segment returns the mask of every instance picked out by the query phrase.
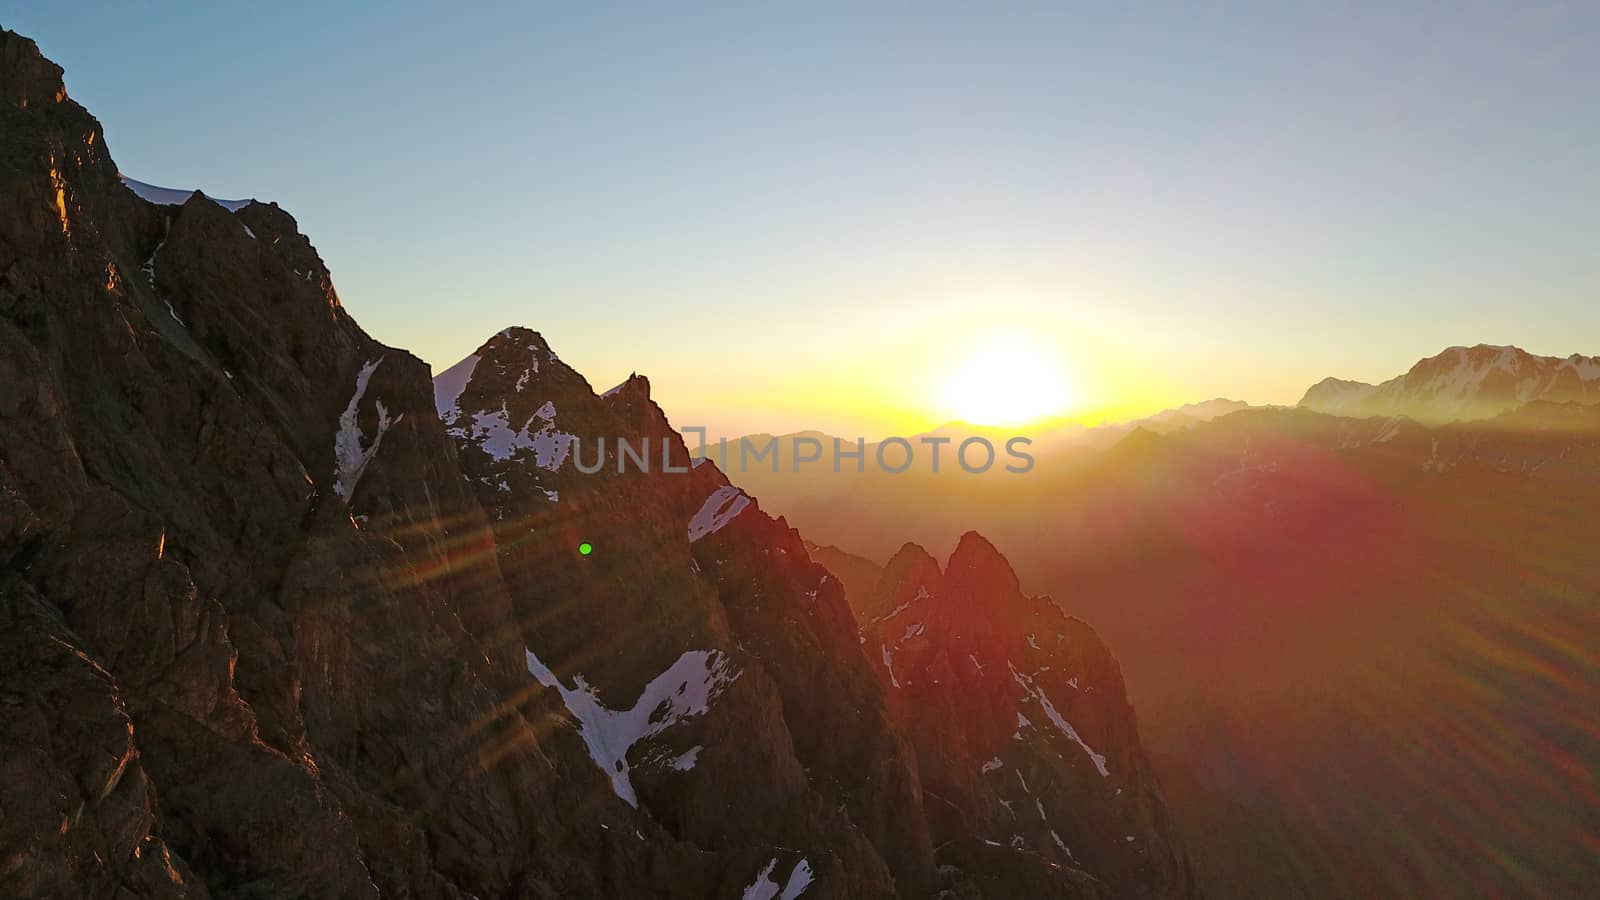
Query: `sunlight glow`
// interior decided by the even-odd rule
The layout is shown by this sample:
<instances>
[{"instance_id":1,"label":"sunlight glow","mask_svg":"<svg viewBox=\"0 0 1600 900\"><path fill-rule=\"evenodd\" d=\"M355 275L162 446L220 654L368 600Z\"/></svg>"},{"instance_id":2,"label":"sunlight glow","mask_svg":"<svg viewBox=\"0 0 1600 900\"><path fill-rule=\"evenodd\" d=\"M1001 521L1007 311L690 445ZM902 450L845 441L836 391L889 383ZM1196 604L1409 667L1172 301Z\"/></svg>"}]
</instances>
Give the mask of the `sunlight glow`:
<instances>
[{"instance_id":1,"label":"sunlight glow","mask_svg":"<svg viewBox=\"0 0 1600 900\"><path fill-rule=\"evenodd\" d=\"M978 425L1007 425L1018 424L1061 413L1075 397L1060 357L1027 334L1003 331L981 339L947 376L940 388L936 403L944 413L962 421Z\"/></svg>"}]
</instances>

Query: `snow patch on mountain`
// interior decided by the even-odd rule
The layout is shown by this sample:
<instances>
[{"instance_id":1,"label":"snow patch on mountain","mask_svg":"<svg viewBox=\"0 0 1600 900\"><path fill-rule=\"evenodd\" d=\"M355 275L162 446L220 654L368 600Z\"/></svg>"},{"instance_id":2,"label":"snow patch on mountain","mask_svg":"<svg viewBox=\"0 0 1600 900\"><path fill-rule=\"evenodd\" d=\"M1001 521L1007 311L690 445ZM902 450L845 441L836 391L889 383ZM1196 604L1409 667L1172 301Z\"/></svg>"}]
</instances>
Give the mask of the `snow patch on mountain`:
<instances>
[{"instance_id":1,"label":"snow patch on mountain","mask_svg":"<svg viewBox=\"0 0 1600 900\"><path fill-rule=\"evenodd\" d=\"M575 687L568 689L531 648L525 648L527 669L540 684L557 690L570 713L578 720L580 732L592 759L610 778L616 794L636 809L639 804L629 776L628 752L636 743L659 734L680 721L707 713L715 697L739 676L730 659L719 651L686 651L670 667L647 684L636 702L629 709L613 710L602 706L594 690L580 674L573 677Z\"/></svg>"},{"instance_id":2,"label":"snow patch on mountain","mask_svg":"<svg viewBox=\"0 0 1600 900\"><path fill-rule=\"evenodd\" d=\"M889 612L873 619L872 622L875 623L891 619L908 609L915 602L929 598L930 595L926 586L920 586L917 593L910 599L900 604Z\"/></svg>"},{"instance_id":3,"label":"snow patch on mountain","mask_svg":"<svg viewBox=\"0 0 1600 900\"><path fill-rule=\"evenodd\" d=\"M517 429L512 429L506 402L502 401L501 409L474 412L471 427L451 429L452 435L465 438L497 461L507 461L523 450L531 453L534 466L554 472L565 462L573 447L574 436L555 428L556 410L553 403L548 401Z\"/></svg>"},{"instance_id":4,"label":"snow patch on mountain","mask_svg":"<svg viewBox=\"0 0 1600 900\"><path fill-rule=\"evenodd\" d=\"M688 523L688 537L691 543L697 541L721 529L748 506L750 499L743 491L730 485L721 486L709 496Z\"/></svg>"},{"instance_id":5,"label":"snow patch on mountain","mask_svg":"<svg viewBox=\"0 0 1600 900\"><path fill-rule=\"evenodd\" d=\"M813 873L807 860L803 859L797 863L786 884L779 900L796 900L809 886L813 879Z\"/></svg>"},{"instance_id":6,"label":"snow patch on mountain","mask_svg":"<svg viewBox=\"0 0 1600 900\"><path fill-rule=\"evenodd\" d=\"M460 414L459 399L470 380L480 360L478 355L473 353L434 377L433 384L436 409L441 420L447 425L453 425Z\"/></svg>"},{"instance_id":7,"label":"snow patch on mountain","mask_svg":"<svg viewBox=\"0 0 1600 900\"><path fill-rule=\"evenodd\" d=\"M1054 725L1071 740L1077 743L1088 755L1102 777L1109 777L1109 771L1106 764L1106 758L1092 749L1058 711L1043 690L1035 685L1032 679L1020 672L1008 660L1008 666L1014 679L1033 700L1037 702ZM1026 724L1026 719L1019 713L1019 724Z\"/></svg>"},{"instance_id":8,"label":"snow patch on mountain","mask_svg":"<svg viewBox=\"0 0 1600 900\"><path fill-rule=\"evenodd\" d=\"M696 745L670 762L670 768L679 771L687 771L692 770L695 766L699 755L703 748L701 745Z\"/></svg>"},{"instance_id":9,"label":"snow patch on mountain","mask_svg":"<svg viewBox=\"0 0 1600 900\"><path fill-rule=\"evenodd\" d=\"M779 859L773 858L756 877L755 881L745 888L740 900L796 900L812 883L814 875L807 859L802 859L797 863L784 884L780 886L771 876L777 865Z\"/></svg>"},{"instance_id":10,"label":"snow patch on mountain","mask_svg":"<svg viewBox=\"0 0 1600 900\"><path fill-rule=\"evenodd\" d=\"M1373 439L1373 443L1386 443L1390 442L1399 435L1401 423L1404 421L1403 417L1393 417L1387 420L1381 433Z\"/></svg>"},{"instance_id":11,"label":"snow patch on mountain","mask_svg":"<svg viewBox=\"0 0 1600 900\"><path fill-rule=\"evenodd\" d=\"M182 206L197 191L166 188L148 184L118 173L122 183L145 201L159 205ZM235 200L223 200L204 195L208 199L231 212L236 212L257 201L253 199Z\"/></svg>"},{"instance_id":12,"label":"snow patch on mountain","mask_svg":"<svg viewBox=\"0 0 1600 900\"><path fill-rule=\"evenodd\" d=\"M1455 347L1448 351L1456 357L1454 366L1417 383L1402 382L1405 391L1426 398L1448 410L1457 410L1475 398L1486 379L1496 372L1503 372L1514 377L1520 376L1516 385L1516 399L1519 404L1531 399L1538 387L1538 374L1531 372L1524 377L1520 351L1510 347L1489 347L1483 348L1496 351L1492 357L1485 358L1471 353L1465 347ZM1403 393L1401 387L1389 383L1377 390L1378 395Z\"/></svg>"},{"instance_id":13,"label":"snow patch on mountain","mask_svg":"<svg viewBox=\"0 0 1600 900\"><path fill-rule=\"evenodd\" d=\"M377 430L370 443L363 447L364 436L359 426L358 417L359 404L366 391L371 377L384 357L380 356L367 362L357 375L354 392L340 418L334 445L335 465L334 491L345 501L349 501L365 468L378 451L382 438L393 423L383 402L379 400L375 404L379 417Z\"/></svg>"}]
</instances>

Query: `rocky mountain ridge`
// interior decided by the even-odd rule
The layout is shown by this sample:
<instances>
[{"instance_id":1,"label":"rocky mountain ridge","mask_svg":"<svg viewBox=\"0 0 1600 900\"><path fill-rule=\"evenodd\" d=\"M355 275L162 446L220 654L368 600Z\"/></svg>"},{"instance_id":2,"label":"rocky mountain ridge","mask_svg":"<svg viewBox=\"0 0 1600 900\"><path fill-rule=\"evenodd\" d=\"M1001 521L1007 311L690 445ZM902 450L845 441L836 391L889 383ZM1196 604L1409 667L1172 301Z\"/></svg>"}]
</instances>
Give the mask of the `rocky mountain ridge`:
<instances>
[{"instance_id":1,"label":"rocky mountain ridge","mask_svg":"<svg viewBox=\"0 0 1600 900\"><path fill-rule=\"evenodd\" d=\"M259 201L218 203L198 192L161 192L119 174L97 122L65 93L60 71L23 37L0 31L0 354L0 768L0 894L22 897L574 897L1193 896L1134 867L1041 857L972 840L935 842L918 758L866 653L840 582L810 559L799 535L708 464L696 466L639 377L600 397L533 332L515 327L491 337L470 363L434 377L416 357L372 340L344 311L325 265L287 212ZM614 442L594 475L577 470L603 437L627 439L684 471L617 472ZM1160 796L1142 795L1128 807L1159 818ZM1084 828L1103 812L1088 804L1072 812Z\"/></svg>"}]
</instances>

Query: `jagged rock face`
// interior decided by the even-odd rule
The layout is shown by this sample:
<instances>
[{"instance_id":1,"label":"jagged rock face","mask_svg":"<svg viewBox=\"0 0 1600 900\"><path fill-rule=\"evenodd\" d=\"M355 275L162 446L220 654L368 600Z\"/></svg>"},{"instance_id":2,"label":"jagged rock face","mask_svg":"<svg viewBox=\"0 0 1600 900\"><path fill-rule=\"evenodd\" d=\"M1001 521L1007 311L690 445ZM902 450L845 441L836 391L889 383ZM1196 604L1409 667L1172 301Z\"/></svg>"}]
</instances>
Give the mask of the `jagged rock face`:
<instances>
[{"instance_id":1,"label":"jagged rock face","mask_svg":"<svg viewBox=\"0 0 1600 900\"><path fill-rule=\"evenodd\" d=\"M534 676L562 691L593 748L595 766L615 772L617 796L646 810L676 836L706 849L753 848L770 860L784 847L800 849L817 891L834 890L853 896L920 895L933 879L932 854L910 751L890 725L883 696L858 646L854 623L838 581L809 559L798 536L727 482L713 464L691 465L683 442L650 398L648 380L636 376L600 397L533 332L514 327L492 337L469 360L438 375L436 400L473 486L493 516L500 566L507 573ZM638 708L665 679L674 682L695 654L709 654L722 668L707 678L694 662L695 691L708 684L705 703L670 712L660 728L626 730L610 714ZM739 859L747 885L762 868Z\"/></svg>"},{"instance_id":2,"label":"jagged rock face","mask_svg":"<svg viewBox=\"0 0 1600 900\"><path fill-rule=\"evenodd\" d=\"M432 402L426 366L367 337L340 308L325 269L286 213L258 203L230 212L196 193L180 205L152 205L122 185L94 119L64 95L58 70L26 39L0 32L0 195L0 495L0 626L7 644L0 688L3 750L0 893L15 896L191 896L566 895L639 891L651 866L679 866L695 885L694 852L619 838L631 814L580 761L584 750L551 697L528 691L520 644L497 634L512 614L485 516L465 484ZM561 810L593 809L580 829ZM596 827L611 817L616 838Z\"/></svg>"},{"instance_id":3,"label":"jagged rock face","mask_svg":"<svg viewBox=\"0 0 1600 900\"><path fill-rule=\"evenodd\" d=\"M1581 403L1600 402L1600 357L1573 356L1565 358L1535 356L1518 348L1478 345L1470 348L1454 347L1418 363L1406 373L1379 385L1329 378L1308 389L1299 406L1335 416L1406 416L1425 423L1490 418L1534 401Z\"/></svg>"},{"instance_id":4,"label":"jagged rock face","mask_svg":"<svg viewBox=\"0 0 1600 900\"><path fill-rule=\"evenodd\" d=\"M1158 786L1143 753L1118 666L1090 627L1066 616L1045 597L1025 597L1007 561L981 535L965 534L943 572L928 553L909 543L887 563L873 593L857 604L868 646L874 647L897 715L903 722L915 746L936 843L978 837L992 847L1005 847L1023 870L1042 862L1054 868L1063 891L1080 890L1086 880L1107 896L1182 897L1195 893L1185 857L1177 849Z\"/></svg>"}]
</instances>

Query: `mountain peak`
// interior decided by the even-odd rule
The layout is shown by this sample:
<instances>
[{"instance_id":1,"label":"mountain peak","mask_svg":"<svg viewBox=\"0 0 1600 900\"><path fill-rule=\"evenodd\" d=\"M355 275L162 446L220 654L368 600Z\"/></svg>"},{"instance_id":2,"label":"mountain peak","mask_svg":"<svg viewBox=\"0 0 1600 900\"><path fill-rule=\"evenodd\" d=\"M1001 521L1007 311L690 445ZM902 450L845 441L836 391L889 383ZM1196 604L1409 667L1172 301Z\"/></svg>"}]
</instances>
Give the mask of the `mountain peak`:
<instances>
[{"instance_id":1,"label":"mountain peak","mask_svg":"<svg viewBox=\"0 0 1600 900\"><path fill-rule=\"evenodd\" d=\"M1456 345L1446 349L1445 353L1454 352L1462 352L1482 354L1511 352L1528 355L1525 351L1514 345L1500 345L1481 342L1470 346Z\"/></svg>"},{"instance_id":2,"label":"mountain peak","mask_svg":"<svg viewBox=\"0 0 1600 900\"><path fill-rule=\"evenodd\" d=\"M991 542L976 531L969 531L962 535L946 567L946 580L952 587L994 596L1010 597L1020 595L1020 583L1009 562Z\"/></svg>"},{"instance_id":3,"label":"mountain peak","mask_svg":"<svg viewBox=\"0 0 1600 900\"><path fill-rule=\"evenodd\" d=\"M510 393L523 394L533 387L543 387L546 393L553 390L564 394L568 388L581 386L581 391L587 393L589 389L587 382L561 360L540 332L521 326L512 326L503 329L487 339L474 355L480 358L478 376L483 376L486 370L492 370L512 380Z\"/></svg>"},{"instance_id":4,"label":"mountain peak","mask_svg":"<svg viewBox=\"0 0 1600 900\"><path fill-rule=\"evenodd\" d=\"M943 584L943 574L936 559L918 544L907 542L893 555L884 567L873 592L874 603L866 610L868 618L875 618L915 597L937 592Z\"/></svg>"},{"instance_id":5,"label":"mountain peak","mask_svg":"<svg viewBox=\"0 0 1600 900\"><path fill-rule=\"evenodd\" d=\"M1164 434L1144 425L1138 425L1113 446L1112 450L1118 459L1131 460L1141 459L1149 454L1161 452L1169 448L1170 443Z\"/></svg>"},{"instance_id":6,"label":"mountain peak","mask_svg":"<svg viewBox=\"0 0 1600 900\"><path fill-rule=\"evenodd\" d=\"M634 372L627 379L606 391L600 396L620 401L641 400L648 401L651 396L651 385L647 377Z\"/></svg>"},{"instance_id":7,"label":"mountain peak","mask_svg":"<svg viewBox=\"0 0 1600 900\"><path fill-rule=\"evenodd\" d=\"M959 537L957 548L953 553L950 562L952 568L960 561L964 561L969 557L990 557L1003 559L997 548L985 537L975 530L968 530Z\"/></svg>"},{"instance_id":8,"label":"mountain peak","mask_svg":"<svg viewBox=\"0 0 1600 900\"><path fill-rule=\"evenodd\" d=\"M1144 421L1149 422L1167 423L1186 420L1207 421L1230 413L1249 408L1249 403L1219 397L1204 401L1185 404L1174 409L1167 409L1147 417Z\"/></svg>"},{"instance_id":9,"label":"mountain peak","mask_svg":"<svg viewBox=\"0 0 1600 900\"><path fill-rule=\"evenodd\" d=\"M885 568L886 569L905 567L912 565L920 566L926 564L931 564L936 571L940 568L936 560L923 546L913 542L906 542L890 559Z\"/></svg>"},{"instance_id":10,"label":"mountain peak","mask_svg":"<svg viewBox=\"0 0 1600 900\"><path fill-rule=\"evenodd\" d=\"M35 41L10 30L0 30L0 76L0 84L5 86L6 100L15 106L25 108L31 105L43 106L48 103L59 103L66 99L62 68L42 55Z\"/></svg>"},{"instance_id":11,"label":"mountain peak","mask_svg":"<svg viewBox=\"0 0 1600 900\"><path fill-rule=\"evenodd\" d=\"M1344 379L1332 376L1328 376L1313 385L1313 390L1320 388L1343 388L1360 387L1371 388L1376 386L1369 383L1348 379Z\"/></svg>"},{"instance_id":12,"label":"mountain peak","mask_svg":"<svg viewBox=\"0 0 1600 900\"><path fill-rule=\"evenodd\" d=\"M507 350L520 350L525 352L538 354L548 358L553 358L554 354L545 338L538 332L524 326L508 326L490 337L483 345L479 352L492 349Z\"/></svg>"},{"instance_id":13,"label":"mountain peak","mask_svg":"<svg viewBox=\"0 0 1600 900\"><path fill-rule=\"evenodd\" d=\"M1323 379L1308 389L1299 402L1298 406L1333 415L1356 415L1377 386L1364 382L1330 377Z\"/></svg>"}]
</instances>

